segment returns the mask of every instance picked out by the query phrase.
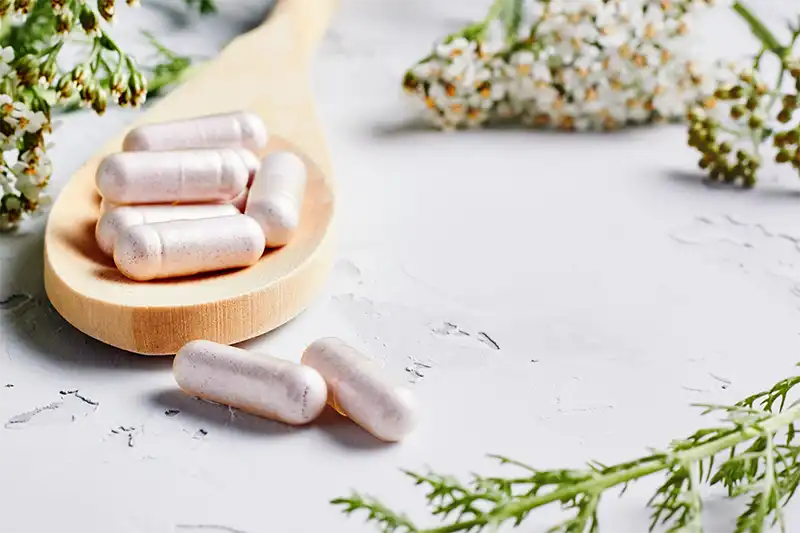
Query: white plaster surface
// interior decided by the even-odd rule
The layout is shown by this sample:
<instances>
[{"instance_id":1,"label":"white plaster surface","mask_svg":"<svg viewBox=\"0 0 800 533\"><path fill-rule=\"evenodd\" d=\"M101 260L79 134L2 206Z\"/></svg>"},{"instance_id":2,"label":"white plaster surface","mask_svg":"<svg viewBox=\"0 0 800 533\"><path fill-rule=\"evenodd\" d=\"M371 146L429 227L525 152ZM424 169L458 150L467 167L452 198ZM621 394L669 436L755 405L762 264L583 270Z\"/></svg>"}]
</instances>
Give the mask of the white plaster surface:
<instances>
[{"instance_id":1,"label":"white plaster surface","mask_svg":"<svg viewBox=\"0 0 800 533\"><path fill-rule=\"evenodd\" d=\"M326 290L307 312L283 328L244 345L297 361L304 346L320 336L338 335L385 363L386 368L411 384L425 408L418 432L400 445L383 445L352 424L331 414L306 429L293 429L187 398L174 385L168 358L144 358L106 347L71 328L48 304L42 288L42 221L25 224L19 234L0 240L0 444L0 530L4 533L210 533L369 532L361 518L347 519L326 502L354 488L373 493L425 524L421 494L398 470L433 468L466 476L472 471L502 472L484 453L501 453L544 467L577 466L591 458L608 462L626 459L691 431L702 422L692 402L732 402L789 374L800 357L800 183L791 172L768 169L758 189L749 192L703 185L681 127L648 128L608 135L569 135L515 130L441 134L421 128L398 90L401 73L438 36L483 13L485 0L346 0L319 53L313 72L320 110L333 151L339 195L338 258ZM255 0L222 3L222 15L202 21L185 16L180 2L163 0L135 12L122 8L116 34L144 51L136 28L146 27L178 50L209 56L261 18L266 8ZM101 120L88 113L67 116L54 136L55 192L100 143L134 117L134 112L113 111ZM610 494L601 511L604 533L645 532L648 520L644 506L654 482L636 484L621 501ZM753 43L732 17L723 15L706 25L707 53L746 51ZM737 510L711 490L706 510L708 532L729 533ZM550 510L532 515L521 531L543 531L558 515ZM753 1L774 20L791 9L789 1ZM790 531L800 530L800 502L789 507Z\"/></svg>"}]
</instances>

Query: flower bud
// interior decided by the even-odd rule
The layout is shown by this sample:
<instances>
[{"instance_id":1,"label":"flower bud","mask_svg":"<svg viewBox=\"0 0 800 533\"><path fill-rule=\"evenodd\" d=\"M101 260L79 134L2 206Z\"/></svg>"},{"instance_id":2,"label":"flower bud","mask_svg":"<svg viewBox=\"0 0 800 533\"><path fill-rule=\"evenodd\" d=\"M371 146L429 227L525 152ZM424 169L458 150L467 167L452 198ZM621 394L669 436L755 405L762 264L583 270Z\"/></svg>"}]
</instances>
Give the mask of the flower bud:
<instances>
[{"instance_id":1,"label":"flower bud","mask_svg":"<svg viewBox=\"0 0 800 533\"><path fill-rule=\"evenodd\" d=\"M126 107L131 104L132 96L129 90L125 89L117 96L117 101L118 105L122 107Z\"/></svg>"},{"instance_id":2,"label":"flower bud","mask_svg":"<svg viewBox=\"0 0 800 533\"><path fill-rule=\"evenodd\" d=\"M58 93L60 99L66 100L72 96L74 92L74 87L71 79L66 76L62 76L58 82L56 89Z\"/></svg>"},{"instance_id":3,"label":"flower bud","mask_svg":"<svg viewBox=\"0 0 800 533\"><path fill-rule=\"evenodd\" d=\"M118 97L125 91L125 79L123 74L120 70L112 74L109 81L109 87L110 91L113 96Z\"/></svg>"},{"instance_id":4,"label":"flower bud","mask_svg":"<svg viewBox=\"0 0 800 533\"><path fill-rule=\"evenodd\" d=\"M88 5L84 5L79 16L80 23L84 31L89 35L93 35L99 32L99 22L96 14Z\"/></svg>"},{"instance_id":5,"label":"flower bud","mask_svg":"<svg viewBox=\"0 0 800 533\"><path fill-rule=\"evenodd\" d=\"M32 0L14 0L14 10L19 14L25 14L29 13L32 6Z\"/></svg>"},{"instance_id":6,"label":"flower bud","mask_svg":"<svg viewBox=\"0 0 800 533\"><path fill-rule=\"evenodd\" d=\"M115 0L98 0L97 4L100 14L105 20L109 22L113 19L115 12Z\"/></svg>"},{"instance_id":7,"label":"flower bud","mask_svg":"<svg viewBox=\"0 0 800 533\"><path fill-rule=\"evenodd\" d=\"M786 163L790 161L791 156L789 152L784 148L777 152L775 159L777 163Z\"/></svg>"},{"instance_id":8,"label":"flower bud","mask_svg":"<svg viewBox=\"0 0 800 533\"><path fill-rule=\"evenodd\" d=\"M57 68L54 61L48 61L41 65L40 72L40 77L44 78L48 85L52 83L58 73Z\"/></svg>"},{"instance_id":9,"label":"flower bud","mask_svg":"<svg viewBox=\"0 0 800 533\"><path fill-rule=\"evenodd\" d=\"M790 110L784 108L778 113L777 118L779 122L784 123L784 124L789 122L792 118L792 114Z\"/></svg>"},{"instance_id":10,"label":"flower bud","mask_svg":"<svg viewBox=\"0 0 800 533\"><path fill-rule=\"evenodd\" d=\"M93 103L95 94L94 91L94 83L89 83L82 86L80 90L79 95L83 104L87 105L91 105Z\"/></svg>"},{"instance_id":11,"label":"flower bud","mask_svg":"<svg viewBox=\"0 0 800 533\"><path fill-rule=\"evenodd\" d=\"M72 11L68 10L64 10L56 14L55 20L55 24L57 33L64 35L69 33L73 28L74 18Z\"/></svg>"},{"instance_id":12,"label":"flower bud","mask_svg":"<svg viewBox=\"0 0 800 533\"><path fill-rule=\"evenodd\" d=\"M146 81L141 73L137 71L133 71L130 76L129 83L129 88L132 94L132 105L137 106L145 102L146 94Z\"/></svg>"},{"instance_id":13,"label":"flower bud","mask_svg":"<svg viewBox=\"0 0 800 533\"><path fill-rule=\"evenodd\" d=\"M37 60L33 55L28 54L21 57L16 61L15 66L16 73L20 84L26 87L31 87L37 84L40 76Z\"/></svg>"},{"instance_id":14,"label":"flower bud","mask_svg":"<svg viewBox=\"0 0 800 533\"><path fill-rule=\"evenodd\" d=\"M86 81L86 70L84 65L78 65L72 70L71 75L72 81L79 87L83 85Z\"/></svg>"},{"instance_id":15,"label":"flower bud","mask_svg":"<svg viewBox=\"0 0 800 533\"><path fill-rule=\"evenodd\" d=\"M93 94L93 100L91 105L93 109L98 115L102 115L106 111L107 105L107 96L105 92L101 90L97 90L95 94Z\"/></svg>"}]
</instances>

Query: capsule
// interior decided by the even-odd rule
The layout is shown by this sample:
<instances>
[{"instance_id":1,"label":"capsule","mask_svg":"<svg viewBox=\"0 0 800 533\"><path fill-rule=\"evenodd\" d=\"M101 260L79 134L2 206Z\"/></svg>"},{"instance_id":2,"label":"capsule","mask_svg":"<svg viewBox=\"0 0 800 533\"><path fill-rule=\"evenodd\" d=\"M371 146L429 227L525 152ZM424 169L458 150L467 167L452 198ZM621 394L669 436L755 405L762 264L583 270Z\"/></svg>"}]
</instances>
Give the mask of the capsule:
<instances>
[{"instance_id":1,"label":"capsule","mask_svg":"<svg viewBox=\"0 0 800 533\"><path fill-rule=\"evenodd\" d=\"M238 147L244 148L257 152L266 146L268 139L267 129L262 119L252 112L238 111L161 123L142 125L131 130L123 140L123 151L167 151L199 148Z\"/></svg>"},{"instance_id":2,"label":"capsule","mask_svg":"<svg viewBox=\"0 0 800 533\"><path fill-rule=\"evenodd\" d=\"M285 246L290 240L298 225L306 183L306 168L302 159L292 152L282 151L273 153L265 158L249 190L245 212L259 223L266 237L267 247Z\"/></svg>"},{"instance_id":3,"label":"capsule","mask_svg":"<svg viewBox=\"0 0 800 533\"><path fill-rule=\"evenodd\" d=\"M116 153L106 157L98 167L96 178L97 187L102 196L112 203L123 204L208 202L232 200L246 188L249 175L248 160L255 156L246 150L220 149L216 150L191 150L171 152Z\"/></svg>"},{"instance_id":4,"label":"capsule","mask_svg":"<svg viewBox=\"0 0 800 533\"><path fill-rule=\"evenodd\" d=\"M412 430L416 422L417 406L410 390L389 381L375 364L354 348L337 338L322 338L309 345L303 354L301 363L316 369L324 378L328 386L328 403L337 411L350 418L379 439L391 442L399 441Z\"/></svg>"},{"instance_id":5,"label":"capsule","mask_svg":"<svg viewBox=\"0 0 800 533\"><path fill-rule=\"evenodd\" d=\"M240 214L239 210L232 204L194 204L192 205L158 205L120 206L104 213L99 220L95 229L96 240L101 250L108 255L112 255L115 243L119 234L124 230L135 225L162 222L173 220L186 220L227 216Z\"/></svg>"},{"instance_id":6,"label":"capsule","mask_svg":"<svg viewBox=\"0 0 800 533\"><path fill-rule=\"evenodd\" d=\"M184 276L204 272L249 266L257 262L263 253L265 245L264 236L256 221L244 215L239 214L232 216L187 220L178 220L133 226L121 231L115 244L113 257L118 269L126 276L132 279L142 281L160 278Z\"/></svg>"},{"instance_id":7,"label":"capsule","mask_svg":"<svg viewBox=\"0 0 800 533\"><path fill-rule=\"evenodd\" d=\"M306 424L318 416L326 406L327 386L321 375L312 368L280 359L261 353L254 353L241 349L205 340L196 340L184 345L175 356L173 364L173 373L179 387L190 395L234 407L253 414L295 425Z\"/></svg>"}]
</instances>

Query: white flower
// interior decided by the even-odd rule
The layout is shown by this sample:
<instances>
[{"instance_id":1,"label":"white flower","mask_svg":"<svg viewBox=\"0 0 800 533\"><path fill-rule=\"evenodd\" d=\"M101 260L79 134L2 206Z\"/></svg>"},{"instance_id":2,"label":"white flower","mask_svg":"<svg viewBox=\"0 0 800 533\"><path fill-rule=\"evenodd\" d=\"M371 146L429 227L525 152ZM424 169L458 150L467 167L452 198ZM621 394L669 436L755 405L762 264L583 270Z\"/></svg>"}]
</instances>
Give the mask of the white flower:
<instances>
[{"instance_id":1,"label":"white flower","mask_svg":"<svg viewBox=\"0 0 800 533\"><path fill-rule=\"evenodd\" d=\"M415 65L411 70L412 74L417 78L422 80L426 80L438 77L442 71L442 65L439 61L429 60Z\"/></svg>"},{"instance_id":2,"label":"white flower","mask_svg":"<svg viewBox=\"0 0 800 533\"><path fill-rule=\"evenodd\" d=\"M13 48L10 46L4 48L0 48L0 62L8 64L13 60L15 56Z\"/></svg>"},{"instance_id":3,"label":"white flower","mask_svg":"<svg viewBox=\"0 0 800 533\"><path fill-rule=\"evenodd\" d=\"M455 58L459 56L464 55L475 50L476 44L463 37L458 37L447 43L442 43L437 46L435 51L437 56L443 58Z\"/></svg>"}]
</instances>

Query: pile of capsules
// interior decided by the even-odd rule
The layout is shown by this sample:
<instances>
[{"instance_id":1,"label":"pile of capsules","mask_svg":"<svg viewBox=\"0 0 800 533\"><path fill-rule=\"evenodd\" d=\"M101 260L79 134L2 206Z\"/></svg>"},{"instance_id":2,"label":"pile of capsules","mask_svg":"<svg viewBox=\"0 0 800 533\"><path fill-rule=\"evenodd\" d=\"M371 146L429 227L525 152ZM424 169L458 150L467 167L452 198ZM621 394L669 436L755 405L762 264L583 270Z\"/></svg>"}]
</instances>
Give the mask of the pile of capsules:
<instances>
[{"instance_id":1,"label":"pile of capsules","mask_svg":"<svg viewBox=\"0 0 800 533\"><path fill-rule=\"evenodd\" d=\"M273 152L261 162L255 154L266 148L268 137L266 126L258 115L243 111L141 126L130 131L123 141L123 152L111 154L102 160L96 173L96 186L103 199L101 216L95 228L96 243L104 253L112 256L119 271L128 278L139 281L191 275L199 273L250 266L258 261L265 249L283 246L290 241L298 225L307 178L305 164L298 155L287 151Z\"/></svg>"},{"instance_id":2,"label":"pile of capsules","mask_svg":"<svg viewBox=\"0 0 800 533\"><path fill-rule=\"evenodd\" d=\"M414 428L418 409L410 390L394 383L383 374L375 363L339 338L328 337L317 340L306 348L299 364L260 353L256 354L242 349L205 340L192 341L182 347L176 355L173 364L173 374L180 388L192 396L237 408L249 413L295 425L305 424L317 418L328 403L339 413L351 419L379 439L389 442L399 441Z\"/></svg>"}]
</instances>

